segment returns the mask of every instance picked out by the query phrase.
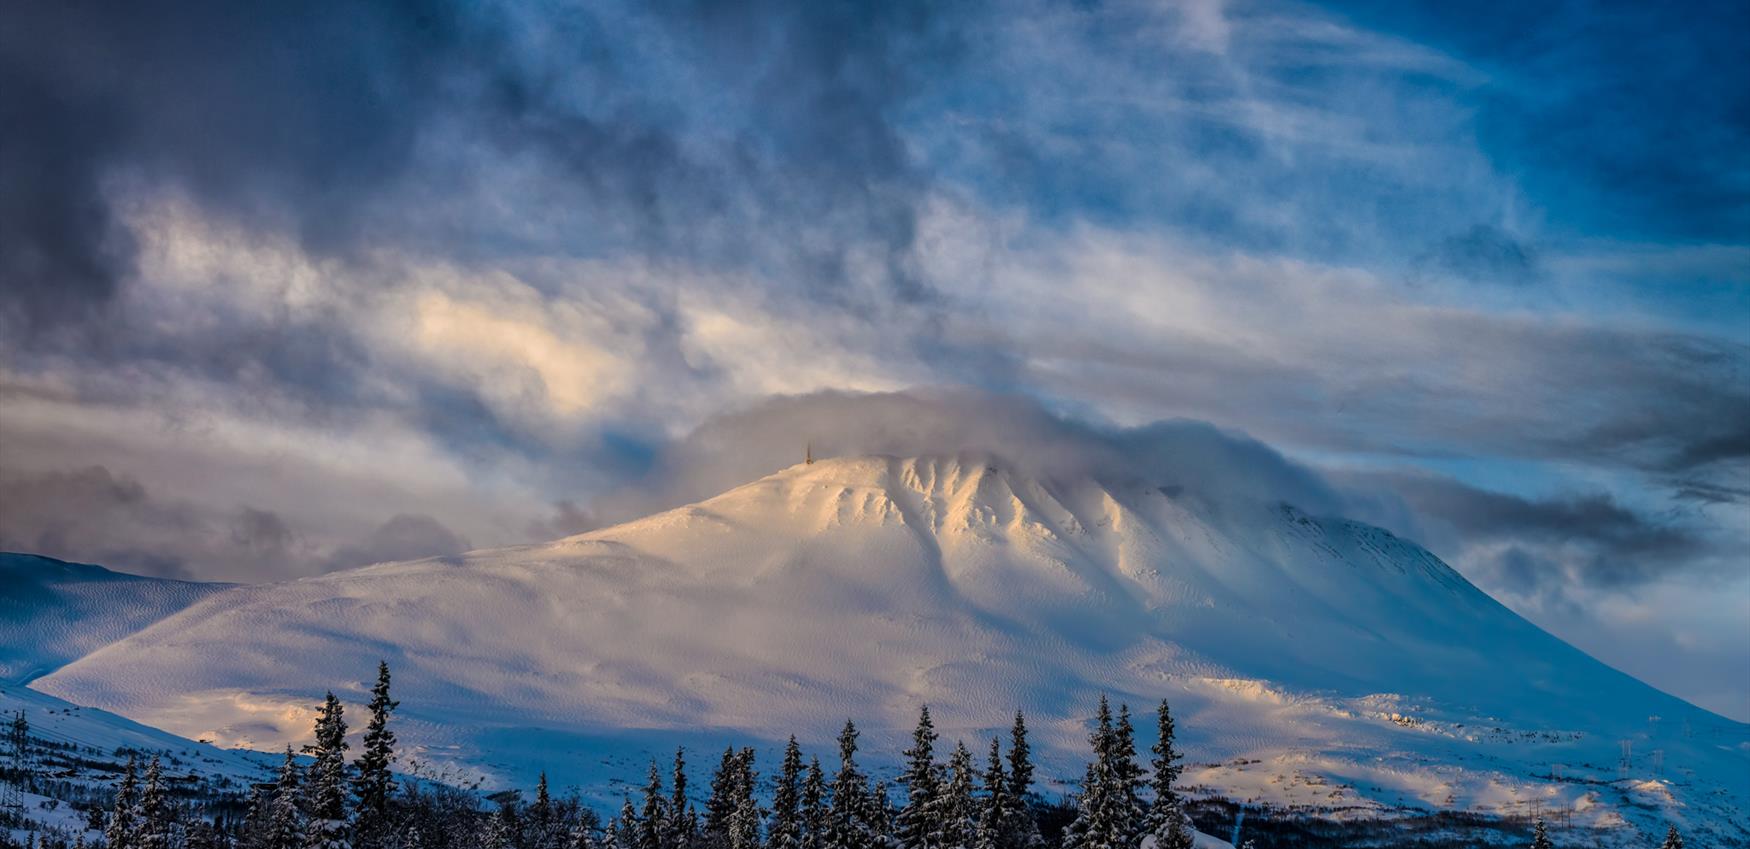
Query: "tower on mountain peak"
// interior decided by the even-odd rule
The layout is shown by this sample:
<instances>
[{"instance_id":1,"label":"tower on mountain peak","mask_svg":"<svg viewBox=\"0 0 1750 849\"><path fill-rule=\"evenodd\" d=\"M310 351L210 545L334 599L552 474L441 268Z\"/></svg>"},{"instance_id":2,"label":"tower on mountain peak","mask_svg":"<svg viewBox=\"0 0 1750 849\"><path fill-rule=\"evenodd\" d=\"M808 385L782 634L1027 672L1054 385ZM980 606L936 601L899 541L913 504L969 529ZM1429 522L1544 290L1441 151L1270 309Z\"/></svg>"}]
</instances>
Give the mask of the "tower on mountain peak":
<instances>
[{"instance_id":1,"label":"tower on mountain peak","mask_svg":"<svg viewBox=\"0 0 1750 849\"><path fill-rule=\"evenodd\" d=\"M805 444L805 465L812 465L814 461L812 454L812 449L811 442Z\"/></svg>"}]
</instances>

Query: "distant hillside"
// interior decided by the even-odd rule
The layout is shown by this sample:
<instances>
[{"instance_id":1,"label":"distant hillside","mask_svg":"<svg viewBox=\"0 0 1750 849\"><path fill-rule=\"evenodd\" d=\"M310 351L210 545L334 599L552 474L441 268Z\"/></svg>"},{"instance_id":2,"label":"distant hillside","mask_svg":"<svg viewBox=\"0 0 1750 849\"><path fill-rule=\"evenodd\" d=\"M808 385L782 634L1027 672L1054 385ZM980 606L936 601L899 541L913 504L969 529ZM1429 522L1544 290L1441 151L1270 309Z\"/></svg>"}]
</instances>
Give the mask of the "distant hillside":
<instances>
[{"instance_id":1,"label":"distant hillside","mask_svg":"<svg viewBox=\"0 0 1750 849\"><path fill-rule=\"evenodd\" d=\"M49 673L67 663L144 628L216 592L229 588L229 584L191 582L143 577L110 571L95 565L72 563L30 554L0 553L0 683L23 683Z\"/></svg>"}]
</instances>

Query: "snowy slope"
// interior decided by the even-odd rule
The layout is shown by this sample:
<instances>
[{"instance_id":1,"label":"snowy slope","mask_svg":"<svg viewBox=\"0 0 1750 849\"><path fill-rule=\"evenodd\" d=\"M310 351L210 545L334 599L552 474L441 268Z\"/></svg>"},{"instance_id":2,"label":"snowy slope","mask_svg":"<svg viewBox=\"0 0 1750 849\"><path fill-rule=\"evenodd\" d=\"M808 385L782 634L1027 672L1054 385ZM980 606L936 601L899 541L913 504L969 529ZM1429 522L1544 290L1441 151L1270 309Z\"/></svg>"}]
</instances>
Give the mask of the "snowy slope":
<instances>
[{"instance_id":1,"label":"snowy slope","mask_svg":"<svg viewBox=\"0 0 1750 849\"><path fill-rule=\"evenodd\" d=\"M1614 827L1619 839L1685 822L1693 833L1744 838L1750 790L1750 729L1684 703L1598 663L1508 611L1421 548L1371 526L1304 515L1288 505L1217 502L1143 481L1029 480L988 455L914 458L857 457L792 468L695 505L553 543L373 567L277 585L228 589L33 683L37 689L187 735L268 748L307 734L310 706L326 687L358 701L378 657L394 665L406 739L419 757L517 781L542 768L574 781L634 777L653 747L799 735L821 753L843 716L857 718L873 758L890 757L924 701L948 737L983 738L1026 709L1050 777L1078 776L1088 713L1101 691L1144 711L1170 697L1193 761L1186 780L1230 797L1311 806L1354 817L1454 807L1503 813L1572 806L1576 823ZM1622 740L1632 756L1619 776Z\"/></svg>"},{"instance_id":2,"label":"snowy slope","mask_svg":"<svg viewBox=\"0 0 1750 849\"><path fill-rule=\"evenodd\" d=\"M0 683L0 715L8 718L21 711L29 722L28 768L54 782L59 800L23 792L21 815L39 826L51 826L95 840L99 834L85 831L86 815L65 801L70 797L87 795L106 799L130 757L161 759L167 775L186 789L201 786L214 793L243 796L252 783L270 778L277 759L259 753L223 749L179 737L100 710L81 707L18 685ZM0 833L24 845L28 836L25 831L0 829Z\"/></svg>"},{"instance_id":3,"label":"snowy slope","mask_svg":"<svg viewBox=\"0 0 1750 849\"><path fill-rule=\"evenodd\" d=\"M31 738L39 745L65 746L100 762L124 763L131 752L143 759L158 755L168 763L213 778L225 777L244 783L268 779L279 764L279 758L254 752L219 748L207 743L187 739L102 710L79 706L18 685L0 685L0 716L9 717L22 710L28 719ZM112 782L115 772L104 770L87 777L94 781ZM78 778L61 773L61 778Z\"/></svg>"},{"instance_id":4,"label":"snowy slope","mask_svg":"<svg viewBox=\"0 0 1750 849\"><path fill-rule=\"evenodd\" d=\"M48 672L99 647L119 639L230 585L148 578L109 571L98 566L72 563L33 555L0 552L0 683L24 682Z\"/></svg>"}]
</instances>

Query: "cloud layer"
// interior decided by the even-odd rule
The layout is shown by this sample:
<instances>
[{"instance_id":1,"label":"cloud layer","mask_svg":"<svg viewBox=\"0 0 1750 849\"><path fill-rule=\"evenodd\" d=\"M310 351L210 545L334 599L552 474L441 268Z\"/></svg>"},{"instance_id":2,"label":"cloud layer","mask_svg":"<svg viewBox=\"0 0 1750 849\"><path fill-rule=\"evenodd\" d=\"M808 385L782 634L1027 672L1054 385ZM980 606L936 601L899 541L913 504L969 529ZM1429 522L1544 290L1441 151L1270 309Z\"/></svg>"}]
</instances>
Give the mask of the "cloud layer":
<instances>
[{"instance_id":1,"label":"cloud layer","mask_svg":"<svg viewBox=\"0 0 1750 849\"><path fill-rule=\"evenodd\" d=\"M1750 296L1744 75L1731 72L1744 11L1727 3L1696 13L1606 2L1581 11L1504 7L1484 15L1365 2L985 3L590 3L328 2L264 9L220 3L24 2L1 31L0 240L0 544L161 574L255 580L560 535L717 490L791 462L800 439L832 452L994 446L1035 467L1209 461L1204 479L1357 515L1415 536L1542 624L1655 677L1660 665L1611 642L1664 647L1693 660L1668 685L1750 718L1746 502L1750 502Z\"/></svg>"}]
</instances>

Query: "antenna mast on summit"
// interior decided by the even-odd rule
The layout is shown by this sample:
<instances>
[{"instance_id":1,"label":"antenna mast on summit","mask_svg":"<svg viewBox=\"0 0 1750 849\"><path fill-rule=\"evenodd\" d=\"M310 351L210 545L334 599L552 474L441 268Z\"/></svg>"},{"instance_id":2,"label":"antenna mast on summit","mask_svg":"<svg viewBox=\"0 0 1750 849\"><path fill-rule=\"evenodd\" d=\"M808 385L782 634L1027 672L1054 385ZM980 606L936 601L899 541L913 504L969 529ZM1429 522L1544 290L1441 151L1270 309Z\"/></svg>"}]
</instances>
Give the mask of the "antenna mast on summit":
<instances>
[{"instance_id":1,"label":"antenna mast on summit","mask_svg":"<svg viewBox=\"0 0 1750 849\"><path fill-rule=\"evenodd\" d=\"M809 465L813 464L814 460L812 456L812 449L811 442L805 443L805 465Z\"/></svg>"}]
</instances>

